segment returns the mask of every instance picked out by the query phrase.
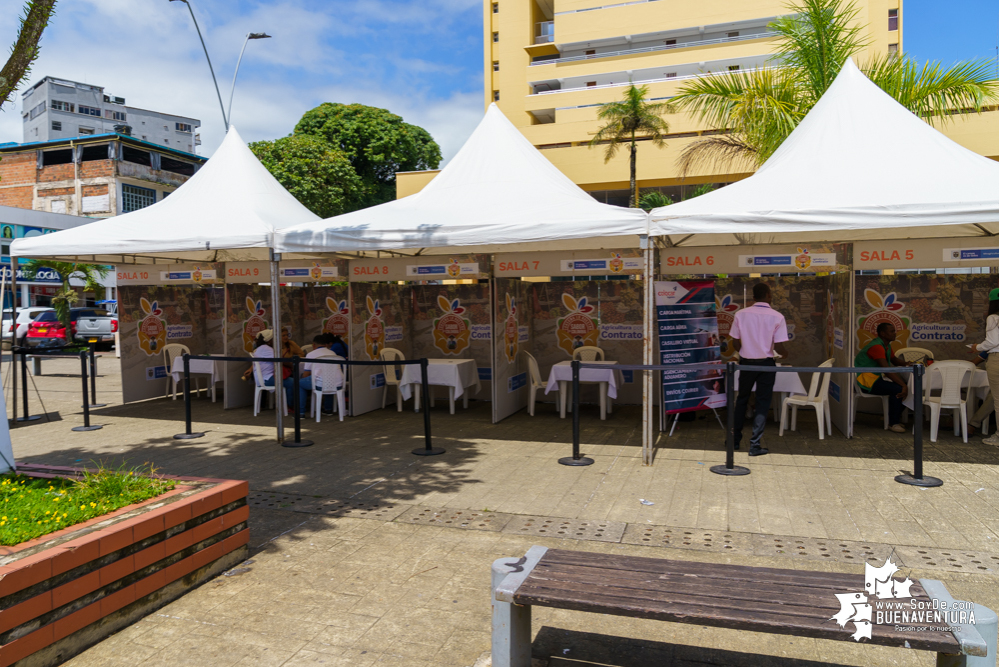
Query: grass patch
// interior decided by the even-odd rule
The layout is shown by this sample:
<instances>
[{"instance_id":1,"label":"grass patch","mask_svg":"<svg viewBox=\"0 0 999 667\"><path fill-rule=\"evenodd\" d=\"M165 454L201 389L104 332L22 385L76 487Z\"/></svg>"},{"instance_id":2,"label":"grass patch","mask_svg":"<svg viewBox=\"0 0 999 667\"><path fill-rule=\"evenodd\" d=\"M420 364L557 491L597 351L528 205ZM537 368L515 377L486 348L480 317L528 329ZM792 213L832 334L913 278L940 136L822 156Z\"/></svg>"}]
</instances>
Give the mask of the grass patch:
<instances>
[{"instance_id":1,"label":"grass patch","mask_svg":"<svg viewBox=\"0 0 999 667\"><path fill-rule=\"evenodd\" d=\"M0 475L0 545L12 546L114 511L122 507L149 499L174 488L174 481L155 478L154 467L129 469L123 465L115 470L102 466L95 472L86 472L82 480L54 479L41 479L14 474Z\"/></svg>"}]
</instances>

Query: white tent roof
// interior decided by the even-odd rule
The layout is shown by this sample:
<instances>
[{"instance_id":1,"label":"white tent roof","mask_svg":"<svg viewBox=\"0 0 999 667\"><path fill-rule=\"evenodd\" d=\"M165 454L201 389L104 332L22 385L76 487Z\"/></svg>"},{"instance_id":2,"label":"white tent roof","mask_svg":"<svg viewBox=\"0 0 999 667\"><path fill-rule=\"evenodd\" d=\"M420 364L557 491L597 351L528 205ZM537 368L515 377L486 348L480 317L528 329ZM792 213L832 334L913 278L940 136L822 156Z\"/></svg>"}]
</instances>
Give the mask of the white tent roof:
<instances>
[{"instance_id":1,"label":"white tent roof","mask_svg":"<svg viewBox=\"0 0 999 667\"><path fill-rule=\"evenodd\" d=\"M671 242L683 246L932 237L985 236L999 233L999 164L956 144L888 96L848 60L830 88L782 145L753 176L697 198L651 211L652 235L669 235Z\"/></svg>"},{"instance_id":2,"label":"white tent roof","mask_svg":"<svg viewBox=\"0 0 999 667\"><path fill-rule=\"evenodd\" d=\"M325 252L425 249L423 255L461 246L467 253L517 249L522 243L535 250L567 248L637 247L639 234L647 233L647 216L642 210L622 208L599 203L565 176L514 127L494 103L457 155L421 192L405 198L336 217L283 230L275 234L277 252L307 255ZM593 159L603 159L595 151Z\"/></svg>"},{"instance_id":3,"label":"white tent roof","mask_svg":"<svg viewBox=\"0 0 999 667\"><path fill-rule=\"evenodd\" d=\"M191 261L259 260L268 259L273 232L278 228L319 220L280 185L251 152L234 127L230 127L226 137L216 152L198 172L167 198L143 209L47 235L15 240L11 246L11 255L36 258L61 257L114 264L149 263L155 260L186 262Z\"/></svg>"}]
</instances>

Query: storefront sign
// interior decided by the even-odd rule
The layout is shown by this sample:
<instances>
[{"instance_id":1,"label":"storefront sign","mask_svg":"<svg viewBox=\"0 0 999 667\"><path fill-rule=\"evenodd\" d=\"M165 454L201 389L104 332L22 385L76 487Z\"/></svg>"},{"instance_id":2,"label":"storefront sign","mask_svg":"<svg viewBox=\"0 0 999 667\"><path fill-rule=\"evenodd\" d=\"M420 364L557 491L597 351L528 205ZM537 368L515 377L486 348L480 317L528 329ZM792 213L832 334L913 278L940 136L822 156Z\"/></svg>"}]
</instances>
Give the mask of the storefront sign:
<instances>
[{"instance_id":1,"label":"storefront sign","mask_svg":"<svg viewBox=\"0 0 999 667\"><path fill-rule=\"evenodd\" d=\"M859 242L854 245L854 260L856 269L932 269L941 267L994 265L999 262L999 246L988 247L981 238L951 238L949 239L912 239L893 241L879 241Z\"/></svg>"},{"instance_id":2,"label":"storefront sign","mask_svg":"<svg viewBox=\"0 0 999 667\"><path fill-rule=\"evenodd\" d=\"M607 250L581 250L573 252L537 252L503 253L496 255L494 269L496 277L522 277L596 275L631 275L644 273L644 258L641 250L635 249L609 249Z\"/></svg>"},{"instance_id":3,"label":"storefront sign","mask_svg":"<svg viewBox=\"0 0 999 667\"><path fill-rule=\"evenodd\" d=\"M566 273L577 272L619 274L642 273L644 266L644 261L642 257L632 258L622 258L621 253L611 253L610 257L599 259L577 259L561 260L561 270Z\"/></svg>"},{"instance_id":4,"label":"storefront sign","mask_svg":"<svg viewBox=\"0 0 999 667\"><path fill-rule=\"evenodd\" d=\"M427 279L433 279L437 278L446 279L456 279L462 277L477 277L479 271L479 267L477 263L459 263L455 260L447 264L417 265L406 265L406 275L409 277L419 277Z\"/></svg>"},{"instance_id":5,"label":"storefront sign","mask_svg":"<svg viewBox=\"0 0 999 667\"><path fill-rule=\"evenodd\" d=\"M786 267L789 272L817 270L834 270L837 263L835 253L810 254L807 249L799 248L797 254L763 255L739 255L739 267L744 268L771 267Z\"/></svg>"},{"instance_id":6,"label":"storefront sign","mask_svg":"<svg viewBox=\"0 0 999 667\"><path fill-rule=\"evenodd\" d=\"M212 269L204 269L197 266L189 270L164 271L160 272L160 281L164 283L185 282L191 282L198 284L205 282L210 283L214 283L216 276L216 271Z\"/></svg>"},{"instance_id":7,"label":"storefront sign","mask_svg":"<svg viewBox=\"0 0 999 667\"><path fill-rule=\"evenodd\" d=\"M48 268L41 268L29 279L23 268L18 268L17 273L17 284L62 284L62 278L58 272ZM5 282L9 285L11 280L11 267L5 264L0 266L0 274Z\"/></svg>"},{"instance_id":8,"label":"storefront sign","mask_svg":"<svg viewBox=\"0 0 999 667\"><path fill-rule=\"evenodd\" d=\"M655 293L660 361L664 365L721 361L713 281L665 281L655 283ZM723 372L720 364L718 369L663 371L663 392L664 410L669 414L724 406L726 402Z\"/></svg>"}]
</instances>

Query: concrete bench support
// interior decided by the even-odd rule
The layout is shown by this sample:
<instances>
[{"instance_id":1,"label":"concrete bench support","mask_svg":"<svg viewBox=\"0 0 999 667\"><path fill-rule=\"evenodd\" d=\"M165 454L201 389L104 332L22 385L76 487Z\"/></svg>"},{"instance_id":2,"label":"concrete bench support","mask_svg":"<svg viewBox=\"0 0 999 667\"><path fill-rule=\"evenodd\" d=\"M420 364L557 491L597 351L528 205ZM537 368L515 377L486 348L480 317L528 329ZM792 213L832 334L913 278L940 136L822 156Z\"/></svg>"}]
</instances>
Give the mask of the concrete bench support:
<instances>
[{"instance_id":1,"label":"concrete bench support","mask_svg":"<svg viewBox=\"0 0 999 667\"><path fill-rule=\"evenodd\" d=\"M954 635L962 645L963 652L959 654L937 654L937 667L997 667L997 640L999 640L999 618L995 612L984 606L974 603L975 624L958 625ZM947 608L953 609L955 601L943 583L937 580L921 579L920 583L929 596L947 604Z\"/></svg>"},{"instance_id":2,"label":"concrete bench support","mask_svg":"<svg viewBox=\"0 0 999 667\"><path fill-rule=\"evenodd\" d=\"M535 546L528 550L526 557L518 558L513 557L497 559L492 565L492 667L531 667L531 650L532 640L531 617L531 607L512 604L512 595L523 582L547 550L545 547Z\"/></svg>"}]
</instances>

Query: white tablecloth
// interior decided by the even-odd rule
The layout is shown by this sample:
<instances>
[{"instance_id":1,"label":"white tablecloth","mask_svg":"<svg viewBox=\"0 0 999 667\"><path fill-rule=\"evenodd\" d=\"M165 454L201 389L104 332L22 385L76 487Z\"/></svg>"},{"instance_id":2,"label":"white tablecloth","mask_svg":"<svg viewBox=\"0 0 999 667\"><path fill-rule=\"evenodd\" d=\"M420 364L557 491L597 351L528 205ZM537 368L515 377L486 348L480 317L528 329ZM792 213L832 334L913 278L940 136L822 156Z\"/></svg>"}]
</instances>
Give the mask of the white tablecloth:
<instances>
[{"instance_id":1,"label":"white tablecloth","mask_svg":"<svg viewBox=\"0 0 999 667\"><path fill-rule=\"evenodd\" d=\"M592 362L582 362L580 370L580 382L608 382L608 397L617 398L617 388L624 383L623 376L620 370L612 369L586 368L588 364L611 365L618 363L615 361L596 361ZM571 361L567 360L553 365L549 377L545 393L557 390L559 382L572 382L572 376Z\"/></svg>"},{"instance_id":2,"label":"white tablecloth","mask_svg":"<svg viewBox=\"0 0 999 667\"><path fill-rule=\"evenodd\" d=\"M191 359L189 363L190 365L190 372L192 375L197 374L209 375L212 386L217 381L223 378L222 362L203 359ZM183 378L183 373L184 369L182 356L175 357L171 371L175 382L180 383Z\"/></svg>"},{"instance_id":3,"label":"white tablecloth","mask_svg":"<svg viewBox=\"0 0 999 667\"><path fill-rule=\"evenodd\" d=\"M807 391L804 386L797 372L778 372L776 375L773 392L777 393L786 394L795 394L806 395ZM740 371L735 372L735 388L737 394L739 387L739 379ZM757 389L754 384L753 390Z\"/></svg>"},{"instance_id":4,"label":"white tablecloth","mask_svg":"<svg viewBox=\"0 0 999 667\"><path fill-rule=\"evenodd\" d=\"M963 388L968 388L969 386L974 389L979 400L984 399L988 392L989 388L987 372L983 369L975 369L970 376L966 375ZM932 376L932 385L931 390L938 390L942 389L941 376L938 372L931 375L929 366L926 370L923 381L925 389L925 384ZM914 406L913 395L914 379L913 375L909 372L908 383L908 394L902 405L911 410ZM967 418L971 418L970 412Z\"/></svg>"},{"instance_id":5,"label":"white tablecloth","mask_svg":"<svg viewBox=\"0 0 999 667\"><path fill-rule=\"evenodd\" d=\"M482 388L479 381L477 363L472 359L428 359L428 384L433 385L455 387L455 398L461 397L464 393L465 388L475 387L473 394L478 392ZM420 366L416 364L408 364L403 367L403 371L400 383L400 390L405 400L409 399L412 394L411 384L418 385L422 383Z\"/></svg>"}]
</instances>

